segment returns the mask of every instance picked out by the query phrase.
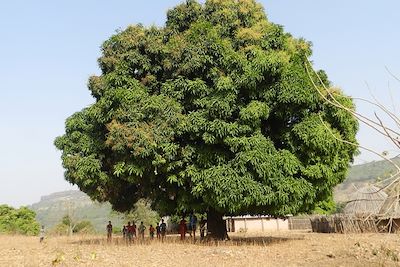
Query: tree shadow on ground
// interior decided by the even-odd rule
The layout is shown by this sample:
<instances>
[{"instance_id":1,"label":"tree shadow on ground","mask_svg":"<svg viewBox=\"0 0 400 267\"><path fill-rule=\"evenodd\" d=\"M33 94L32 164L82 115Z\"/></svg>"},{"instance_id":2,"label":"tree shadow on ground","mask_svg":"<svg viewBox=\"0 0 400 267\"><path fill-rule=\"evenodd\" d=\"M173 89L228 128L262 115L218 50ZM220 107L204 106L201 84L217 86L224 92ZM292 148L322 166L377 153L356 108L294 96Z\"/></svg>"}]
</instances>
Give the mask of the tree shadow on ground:
<instances>
[{"instance_id":1,"label":"tree shadow on ground","mask_svg":"<svg viewBox=\"0 0 400 267\"><path fill-rule=\"evenodd\" d=\"M135 240L130 244L129 244L121 237L115 237L110 244L105 237L82 237L78 240L72 240L68 243L80 245L134 245L169 244L190 244L206 246L246 246L250 245L261 246L266 246L297 240L304 240L304 236L300 236L296 235L291 237L285 236L286 237L272 236L260 236L244 237L234 236L227 240L224 241L220 240L208 240L200 241L198 237L195 242L189 236L183 241L176 235L168 235L163 243L157 239L151 240L148 237L143 240Z\"/></svg>"},{"instance_id":2,"label":"tree shadow on ground","mask_svg":"<svg viewBox=\"0 0 400 267\"><path fill-rule=\"evenodd\" d=\"M236 236L231 238L229 241L225 241L226 244L237 245L237 246L244 245L257 245L266 246L274 244L280 243L297 240L304 240L304 236L283 237L275 236L250 237L238 237Z\"/></svg>"}]
</instances>

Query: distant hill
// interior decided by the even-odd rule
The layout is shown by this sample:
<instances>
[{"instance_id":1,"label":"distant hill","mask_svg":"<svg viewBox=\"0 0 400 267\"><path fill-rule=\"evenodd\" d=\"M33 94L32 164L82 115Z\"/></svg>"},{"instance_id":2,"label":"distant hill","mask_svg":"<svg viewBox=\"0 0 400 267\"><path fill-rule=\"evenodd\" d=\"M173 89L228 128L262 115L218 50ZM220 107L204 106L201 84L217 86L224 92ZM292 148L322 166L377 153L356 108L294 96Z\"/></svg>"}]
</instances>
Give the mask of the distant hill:
<instances>
[{"instance_id":1,"label":"distant hill","mask_svg":"<svg viewBox=\"0 0 400 267\"><path fill-rule=\"evenodd\" d=\"M92 201L85 193L77 190L72 190L70 191L66 191L54 193L46 196L43 196L39 202L30 206L31 209L35 211L37 215L36 217L38 221L48 229L58 224L63 216L70 214L73 219L80 220L87 220L91 222L97 231L104 231L105 226L110 219L116 227L122 224L119 214L112 213L111 205L108 203L100 203Z\"/></svg>"},{"instance_id":2,"label":"distant hill","mask_svg":"<svg viewBox=\"0 0 400 267\"><path fill-rule=\"evenodd\" d=\"M363 164L357 165L352 166L349 171L348 175L345 181L341 184L336 187L334 193L334 199L338 202L342 202L350 200L349 196L355 189L355 187L359 188L370 183L375 183L379 179L383 179L388 177L395 171L395 167L389 162L385 160L380 161L375 161ZM396 157L391 160L400 165L400 157Z\"/></svg>"},{"instance_id":3,"label":"distant hill","mask_svg":"<svg viewBox=\"0 0 400 267\"><path fill-rule=\"evenodd\" d=\"M122 225L121 216L117 213L112 213L111 205L108 203L98 203L91 200L85 193L75 190L67 191L55 193L42 197L40 201L30 206L37 214L37 220L48 228L52 227L59 223L62 217L68 214L72 214L77 220L87 220L91 221L95 228L99 231L104 231L104 227L110 219L116 227ZM348 176L344 182L336 187L334 193L334 198L336 202L343 202L349 200L349 196L355 190L355 186L358 188L370 183L374 183L378 177L383 178L387 177L396 170L388 161L375 161L369 163L352 166L349 171ZM396 163L400 164L400 158L398 157L393 159Z\"/></svg>"}]
</instances>

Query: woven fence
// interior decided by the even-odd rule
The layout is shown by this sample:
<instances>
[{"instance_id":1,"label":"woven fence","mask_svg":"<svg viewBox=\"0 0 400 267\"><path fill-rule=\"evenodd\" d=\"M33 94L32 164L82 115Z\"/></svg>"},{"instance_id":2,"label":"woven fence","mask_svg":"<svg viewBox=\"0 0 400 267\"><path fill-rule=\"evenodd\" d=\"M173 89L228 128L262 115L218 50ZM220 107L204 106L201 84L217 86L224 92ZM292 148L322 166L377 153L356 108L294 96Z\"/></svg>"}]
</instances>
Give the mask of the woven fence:
<instances>
[{"instance_id":1,"label":"woven fence","mask_svg":"<svg viewBox=\"0 0 400 267\"><path fill-rule=\"evenodd\" d=\"M371 232L375 233L379 232L377 224L377 220L373 218L359 218L351 216L341 215L334 215L330 216L319 216L310 218L312 230L313 232L326 233L366 233Z\"/></svg>"},{"instance_id":2,"label":"woven fence","mask_svg":"<svg viewBox=\"0 0 400 267\"><path fill-rule=\"evenodd\" d=\"M289 217L288 219L289 229L292 230L310 230L312 229L311 225L311 221L309 217Z\"/></svg>"}]
</instances>

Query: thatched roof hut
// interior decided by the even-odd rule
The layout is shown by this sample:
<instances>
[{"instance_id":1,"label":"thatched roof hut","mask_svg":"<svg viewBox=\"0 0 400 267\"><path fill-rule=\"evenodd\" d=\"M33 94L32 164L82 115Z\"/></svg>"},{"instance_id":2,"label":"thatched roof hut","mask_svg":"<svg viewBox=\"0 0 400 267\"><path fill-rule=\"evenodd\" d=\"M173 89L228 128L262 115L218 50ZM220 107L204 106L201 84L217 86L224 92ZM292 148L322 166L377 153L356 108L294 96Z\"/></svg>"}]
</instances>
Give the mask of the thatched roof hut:
<instances>
[{"instance_id":1,"label":"thatched roof hut","mask_svg":"<svg viewBox=\"0 0 400 267\"><path fill-rule=\"evenodd\" d=\"M388 196L384 191L377 187L372 185L368 185L358 189L351 195L350 200L347 204L344 209L344 213L350 215L358 217L367 217L373 215L378 215L380 211L383 204Z\"/></svg>"},{"instance_id":2,"label":"thatched roof hut","mask_svg":"<svg viewBox=\"0 0 400 267\"><path fill-rule=\"evenodd\" d=\"M383 203L379 211L379 218L382 219L396 219L400 218L400 189L400 185L396 183L396 185L390 188L388 192L388 196Z\"/></svg>"}]
</instances>

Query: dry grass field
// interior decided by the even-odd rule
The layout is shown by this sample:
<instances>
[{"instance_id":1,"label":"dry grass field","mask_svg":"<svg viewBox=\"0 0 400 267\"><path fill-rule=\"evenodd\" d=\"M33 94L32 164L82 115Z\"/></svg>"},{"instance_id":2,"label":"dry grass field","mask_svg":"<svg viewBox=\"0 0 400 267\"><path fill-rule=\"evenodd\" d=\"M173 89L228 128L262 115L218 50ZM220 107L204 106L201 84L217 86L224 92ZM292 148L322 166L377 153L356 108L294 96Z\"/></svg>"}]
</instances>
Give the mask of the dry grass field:
<instances>
[{"instance_id":1,"label":"dry grass field","mask_svg":"<svg viewBox=\"0 0 400 267\"><path fill-rule=\"evenodd\" d=\"M318 234L302 232L281 232L258 235L242 234L232 235L232 240L227 242L211 243L181 243L176 236L169 236L165 243L147 240L142 244L125 245L120 238L114 238L113 243L108 245L103 236L48 237L41 245L37 237L7 236L0 236L0 266L123 266L230 266L364 266L400 266L400 239L399 235L375 234L356 234L352 235L332 234Z\"/></svg>"}]
</instances>

